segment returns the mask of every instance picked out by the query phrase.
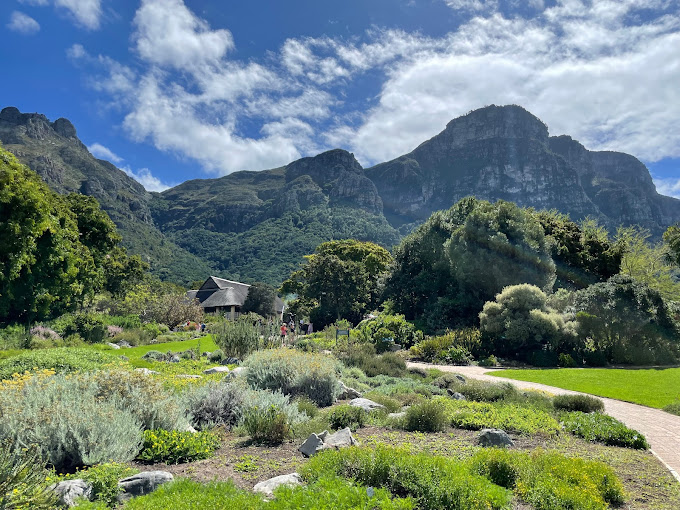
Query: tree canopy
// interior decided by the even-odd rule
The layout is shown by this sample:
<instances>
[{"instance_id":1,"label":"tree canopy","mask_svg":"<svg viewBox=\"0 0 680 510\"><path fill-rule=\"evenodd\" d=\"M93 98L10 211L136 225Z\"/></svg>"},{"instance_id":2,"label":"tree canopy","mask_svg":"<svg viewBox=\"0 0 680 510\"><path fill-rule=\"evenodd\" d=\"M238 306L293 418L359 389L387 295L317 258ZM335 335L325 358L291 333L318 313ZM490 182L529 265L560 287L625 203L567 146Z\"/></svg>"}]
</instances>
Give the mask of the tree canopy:
<instances>
[{"instance_id":1,"label":"tree canopy","mask_svg":"<svg viewBox=\"0 0 680 510\"><path fill-rule=\"evenodd\" d=\"M249 288L248 294L242 307L242 313L248 313L252 312L265 317L270 317L274 312L275 308L276 290L271 286L265 283L259 282L254 282Z\"/></svg>"},{"instance_id":2,"label":"tree canopy","mask_svg":"<svg viewBox=\"0 0 680 510\"><path fill-rule=\"evenodd\" d=\"M360 321L363 315L378 305L381 289L381 280L385 276L393 259L387 250L373 243L354 240L327 241L318 246L314 254L306 256L302 267L283 283L281 289L284 294L294 294L298 296L290 308L299 315L308 315L313 323L318 327L322 327L339 319L344 318L356 323Z\"/></svg>"}]
</instances>

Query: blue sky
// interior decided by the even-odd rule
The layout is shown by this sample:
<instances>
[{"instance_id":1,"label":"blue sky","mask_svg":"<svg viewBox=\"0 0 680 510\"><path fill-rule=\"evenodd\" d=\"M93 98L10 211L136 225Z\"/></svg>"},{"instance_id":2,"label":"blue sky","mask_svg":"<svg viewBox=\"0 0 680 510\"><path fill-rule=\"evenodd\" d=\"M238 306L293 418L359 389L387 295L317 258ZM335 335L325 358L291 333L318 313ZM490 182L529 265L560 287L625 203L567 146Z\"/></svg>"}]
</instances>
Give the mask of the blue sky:
<instances>
[{"instance_id":1,"label":"blue sky","mask_svg":"<svg viewBox=\"0 0 680 510\"><path fill-rule=\"evenodd\" d=\"M346 0L337 3L312 0L221 2L202 0L4 0L0 6L0 55L9 79L0 80L0 105L70 119L93 154L117 164L153 191L193 178L224 175L233 171L271 168L336 146L352 151L365 167L396 157L441 131L450 119L489 104L520 104L547 123L553 135L570 134L591 150L624 150L648 164L660 192L680 197L680 1L668 0Z\"/></svg>"}]
</instances>

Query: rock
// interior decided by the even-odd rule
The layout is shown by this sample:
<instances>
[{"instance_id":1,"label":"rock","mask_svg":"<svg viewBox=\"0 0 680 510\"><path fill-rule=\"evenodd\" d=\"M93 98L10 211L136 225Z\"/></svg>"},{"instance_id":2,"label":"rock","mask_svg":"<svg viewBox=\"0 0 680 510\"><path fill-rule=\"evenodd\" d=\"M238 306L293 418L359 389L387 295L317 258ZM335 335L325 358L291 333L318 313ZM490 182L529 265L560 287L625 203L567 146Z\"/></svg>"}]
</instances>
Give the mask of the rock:
<instances>
[{"instance_id":1,"label":"rock","mask_svg":"<svg viewBox=\"0 0 680 510\"><path fill-rule=\"evenodd\" d=\"M273 491L278 487L282 485L301 485L302 479L298 473L295 472L290 474L277 476L275 477L258 483L254 486L253 491L265 494L267 497L273 496Z\"/></svg>"},{"instance_id":2,"label":"rock","mask_svg":"<svg viewBox=\"0 0 680 510\"><path fill-rule=\"evenodd\" d=\"M233 369L228 373L229 377L233 378L245 375L246 370L247 372L247 367L237 367Z\"/></svg>"},{"instance_id":3,"label":"rock","mask_svg":"<svg viewBox=\"0 0 680 510\"><path fill-rule=\"evenodd\" d=\"M216 366L203 371L204 375L205 374L226 373L225 374L230 372L230 369L225 366Z\"/></svg>"},{"instance_id":4,"label":"rock","mask_svg":"<svg viewBox=\"0 0 680 510\"><path fill-rule=\"evenodd\" d=\"M184 374L180 374L175 376L176 378L185 379L200 379L203 377L200 375Z\"/></svg>"},{"instance_id":5,"label":"rock","mask_svg":"<svg viewBox=\"0 0 680 510\"><path fill-rule=\"evenodd\" d=\"M66 480L52 486L51 489L57 494L59 502L63 505L70 507L76 506L78 499L83 499L90 500L92 493L92 485L89 483L81 479L76 479L72 480Z\"/></svg>"},{"instance_id":6,"label":"rock","mask_svg":"<svg viewBox=\"0 0 680 510\"><path fill-rule=\"evenodd\" d=\"M332 448L338 449L341 448L356 445L357 443L356 439L353 436L349 427L347 427L338 431L333 434L326 436L323 440L323 449Z\"/></svg>"},{"instance_id":7,"label":"rock","mask_svg":"<svg viewBox=\"0 0 680 510\"><path fill-rule=\"evenodd\" d=\"M114 343L108 342L107 345L113 349L120 349L120 346Z\"/></svg>"},{"instance_id":8,"label":"rock","mask_svg":"<svg viewBox=\"0 0 680 510\"><path fill-rule=\"evenodd\" d=\"M119 358L124 361L129 361L129 358L128 357L124 355L120 355Z\"/></svg>"},{"instance_id":9,"label":"rock","mask_svg":"<svg viewBox=\"0 0 680 510\"><path fill-rule=\"evenodd\" d=\"M143 375L148 375L159 374L159 372L145 368L136 368L135 371L137 372L145 374Z\"/></svg>"},{"instance_id":10,"label":"rock","mask_svg":"<svg viewBox=\"0 0 680 510\"><path fill-rule=\"evenodd\" d=\"M198 432L192 425L188 424L181 430L184 432L189 432L193 434L197 433Z\"/></svg>"},{"instance_id":11,"label":"rock","mask_svg":"<svg viewBox=\"0 0 680 510\"><path fill-rule=\"evenodd\" d=\"M178 363L182 360L181 359L178 355L172 355L168 360L168 362L173 363Z\"/></svg>"},{"instance_id":12,"label":"rock","mask_svg":"<svg viewBox=\"0 0 680 510\"><path fill-rule=\"evenodd\" d=\"M378 409L383 409L386 407L369 399L363 398L356 398L352 400L348 404L355 407L359 407L363 409L368 412Z\"/></svg>"},{"instance_id":13,"label":"rock","mask_svg":"<svg viewBox=\"0 0 680 510\"><path fill-rule=\"evenodd\" d=\"M208 351L205 351L201 353L201 357L209 357L212 353Z\"/></svg>"},{"instance_id":14,"label":"rock","mask_svg":"<svg viewBox=\"0 0 680 510\"><path fill-rule=\"evenodd\" d=\"M498 429L483 429L480 433L477 441L479 445L487 447L499 447L514 446L514 443L505 431Z\"/></svg>"},{"instance_id":15,"label":"rock","mask_svg":"<svg viewBox=\"0 0 680 510\"><path fill-rule=\"evenodd\" d=\"M451 389L447 389L447 392L450 397L455 400L466 400L466 397L462 394L458 392L456 392Z\"/></svg>"},{"instance_id":16,"label":"rock","mask_svg":"<svg viewBox=\"0 0 680 510\"><path fill-rule=\"evenodd\" d=\"M332 351L328 350L322 350L321 353L325 355L332 355Z\"/></svg>"},{"instance_id":17,"label":"rock","mask_svg":"<svg viewBox=\"0 0 680 510\"><path fill-rule=\"evenodd\" d=\"M222 366L223 365L229 365L231 364L240 365L240 362L241 363L239 359L234 357L228 357L221 361Z\"/></svg>"},{"instance_id":18,"label":"rock","mask_svg":"<svg viewBox=\"0 0 680 510\"><path fill-rule=\"evenodd\" d=\"M463 384L464 384L467 382L465 377L463 375L459 374L455 374L456 379Z\"/></svg>"},{"instance_id":19,"label":"rock","mask_svg":"<svg viewBox=\"0 0 680 510\"><path fill-rule=\"evenodd\" d=\"M133 497L141 496L153 492L162 484L173 480L173 474L163 471L149 471L147 472L142 472L119 481L118 486L124 491L118 497L118 502L123 502Z\"/></svg>"},{"instance_id":20,"label":"rock","mask_svg":"<svg viewBox=\"0 0 680 510\"><path fill-rule=\"evenodd\" d=\"M331 434L325 431L320 434L311 434L298 450L307 457L309 457L325 449L337 449L358 444L348 427Z\"/></svg>"},{"instance_id":21,"label":"rock","mask_svg":"<svg viewBox=\"0 0 680 510\"><path fill-rule=\"evenodd\" d=\"M400 412L394 413L390 413L388 414L388 418L396 419L400 419L406 416L406 411L402 411Z\"/></svg>"},{"instance_id":22,"label":"rock","mask_svg":"<svg viewBox=\"0 0 680 510\"><path fill-rule=\"evenodd\" d=\"M354 399L363 397L361 393L353 388L346 386L342 381L340 382L341 388L341 392L338 398L339 400Z\"/></svg>"},{"instance_id":23,"label":"rock","mask_svg":"<svg viewBox=\"0 0 680 510\"><path fill-rule=\"evenodd\" d=\"M298 449L305 457L310 457L315 454L322 450L324 443L322 437L314 433L312 433L304 442ZM327 434L326 430L324 434Z\"/></svg>"},{"instance_id":24,"label":"rock","mask_svg":"<svg viewBox=\"0 0 680 510\"><path fill-rule=\"evenodd\" d=\"M122 340L118 342L117 345L122 348L128 348L132 347L130 343L124 340Z\"/></svg>"}]
</instances>

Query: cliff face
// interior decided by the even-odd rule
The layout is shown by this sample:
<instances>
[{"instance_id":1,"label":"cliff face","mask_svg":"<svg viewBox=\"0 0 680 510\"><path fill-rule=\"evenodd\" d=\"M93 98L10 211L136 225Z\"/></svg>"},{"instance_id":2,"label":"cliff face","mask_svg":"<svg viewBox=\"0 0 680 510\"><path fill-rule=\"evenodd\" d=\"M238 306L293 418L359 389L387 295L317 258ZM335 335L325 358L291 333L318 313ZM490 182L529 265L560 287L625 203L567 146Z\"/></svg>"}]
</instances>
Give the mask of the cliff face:
<instances>
[{"instance_id":1,"label":"cliff face","mask_svg":"<svg viewBox=\"0 0 680 510\"><path fill-rule=\"evenodd\" d=\"M576 219L593 217L612 228L622 224L641 224L657 235L673 222L680 220L680 201L658 195L647 168L634 157L621 153L589 151L569 137L549 137L547 126L530 113L518 106L490 106L451 121L443 132L422 144L413 151L392 161L367 169L366 173L376 185L384 204L385 215L395 227L421 221L434 211L448 207L461 198L470 195L493 201L501 199L540 209L556 209Z\"/></svg>"}]
</instances>

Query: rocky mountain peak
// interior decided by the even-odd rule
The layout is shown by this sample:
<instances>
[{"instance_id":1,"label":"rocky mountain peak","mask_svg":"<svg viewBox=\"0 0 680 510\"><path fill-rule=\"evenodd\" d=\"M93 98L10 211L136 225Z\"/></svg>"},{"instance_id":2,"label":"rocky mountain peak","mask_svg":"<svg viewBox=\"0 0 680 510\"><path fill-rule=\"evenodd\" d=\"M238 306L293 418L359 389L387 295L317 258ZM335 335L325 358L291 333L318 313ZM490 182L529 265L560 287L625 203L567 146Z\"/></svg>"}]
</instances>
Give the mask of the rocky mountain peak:
<instances>
[{"instance_id":1,"label":"rocky mountain peak","mask_svg":"<svg viewBox=\"0 0 680 510\"><path fill-rule=\"evenodd\" d=\"M286 166L286 180L289 182L303 175L309 175L315 183L322 187L327 184L337 179L341 174L346 172L363 175L363 169L352 153L341 149L334 149L325 152L313 157L307 157L293 162Z\"/></svg>"},{"instance_id":2,"label":"rocky mountain peak","mask_svg":"<svg viewBox=\"0 0 680 510\"><path fill-rule=\"evenodd\" d=\"M66 138L77 138L76 130L73 124L67 119L63 118L58 118L52 125L52 127L57 134Z\"/></svg>"}]
</instances>

